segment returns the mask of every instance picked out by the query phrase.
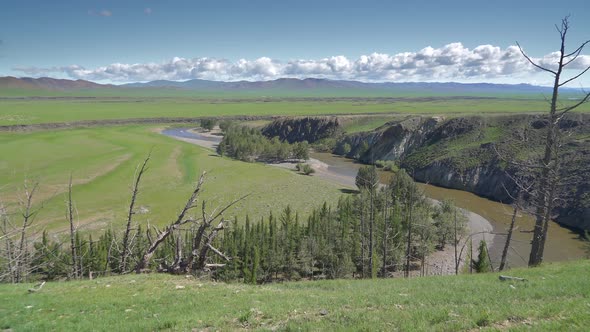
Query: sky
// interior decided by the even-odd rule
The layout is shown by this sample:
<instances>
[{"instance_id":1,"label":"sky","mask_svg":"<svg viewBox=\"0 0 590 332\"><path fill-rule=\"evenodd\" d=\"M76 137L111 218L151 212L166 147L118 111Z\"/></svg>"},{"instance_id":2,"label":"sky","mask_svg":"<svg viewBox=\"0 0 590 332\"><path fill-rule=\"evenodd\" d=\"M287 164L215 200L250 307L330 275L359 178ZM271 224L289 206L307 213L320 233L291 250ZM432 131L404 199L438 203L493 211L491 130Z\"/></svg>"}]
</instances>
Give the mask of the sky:
<instances>
[{"instance_id":1,"label":"sky","mask_svg":"<svg viewBox=\"0 0 590 332\"><path fill-rule=\"evenodd\" d=\"M572 50L590 37L590 4L585 0L545 1L465 0L359 1L308 0L176 1L152 0L1 0L0 5L0 75L85 79L105 83L122 83L163 79L173 80L204 79L232 81L241 80L270 80L282 77L344 79L372 82L405 82L410 81L516 83L551 85L551 77L528 64L515 46L518 41L533 59L546 66L554 66L560 38L555 29L563 17L570 14L571 29L568 34L568 45ZM590 65L590 45L571 66L568 76ZM569 87L590 86L590 72Z\"/></svg>"}]
</instances>

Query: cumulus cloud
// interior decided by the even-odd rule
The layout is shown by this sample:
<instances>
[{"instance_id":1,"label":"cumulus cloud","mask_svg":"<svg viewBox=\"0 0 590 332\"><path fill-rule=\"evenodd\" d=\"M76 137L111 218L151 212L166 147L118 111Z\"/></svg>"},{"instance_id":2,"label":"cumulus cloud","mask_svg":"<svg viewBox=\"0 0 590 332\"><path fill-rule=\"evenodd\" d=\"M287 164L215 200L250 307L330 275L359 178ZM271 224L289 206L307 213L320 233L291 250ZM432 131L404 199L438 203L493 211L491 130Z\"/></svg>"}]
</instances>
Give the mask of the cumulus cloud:
<instances>
[{"instance_id":1,"label":"cumulus cloud","mask_svg":"<svg viewBox=\"0 0 590 332\"><path fill-rule=\"evenodd\" d=\"M417 81L489 81L497 79L529 77L538 72L520 53L518 47L510 46L506 48L490 45L482 45L470 49L459 43L452 43L439 48L426 47L416 52L405 52L392 55L381 53L363 55L356 59L350 59L342 55L318 59L300 59L284 61L263 57L253 60L241 59L236 61L214 58L183 58L177 57L162 63L138 63L132 64L116 63L96 68L87 68L76 65L48 68L14 68L18 71L35 76L51 73L61 73L76 79L119 82L146 81L162 79L171 80L204 79L229 81L246 80L270 80L284 77L303 78L313 77L318 78L357 80L371 82L396 81L400 82ZM557 64L557 52L533 59L544 66L553 67ZM590 56L582 55L569 66L573 69L585 68L590 65Z\"/></svg>"}]
</instances>

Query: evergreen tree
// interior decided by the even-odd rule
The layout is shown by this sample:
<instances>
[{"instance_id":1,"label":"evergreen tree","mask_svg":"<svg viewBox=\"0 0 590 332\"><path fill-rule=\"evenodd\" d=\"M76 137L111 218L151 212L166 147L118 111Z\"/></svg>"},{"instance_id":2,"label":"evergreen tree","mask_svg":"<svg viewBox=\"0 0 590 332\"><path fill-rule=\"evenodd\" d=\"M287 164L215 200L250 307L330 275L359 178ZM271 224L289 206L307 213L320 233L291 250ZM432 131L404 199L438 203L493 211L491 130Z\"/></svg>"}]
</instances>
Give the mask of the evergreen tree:
<instances>
[{"instance_id":1,"label":"evergreen tree","mask_svg":"<svg viewBox=\"0 0 590 332\"><path fill-rule=\"evenodd\" d=\"M477 273L482 273L491 272L492 268L490 262L487 246L485 240L482 240L479 245L478 251L479 251L477 260L473 262L473 264L474 268Z\"/></svg>"}]
</instances>

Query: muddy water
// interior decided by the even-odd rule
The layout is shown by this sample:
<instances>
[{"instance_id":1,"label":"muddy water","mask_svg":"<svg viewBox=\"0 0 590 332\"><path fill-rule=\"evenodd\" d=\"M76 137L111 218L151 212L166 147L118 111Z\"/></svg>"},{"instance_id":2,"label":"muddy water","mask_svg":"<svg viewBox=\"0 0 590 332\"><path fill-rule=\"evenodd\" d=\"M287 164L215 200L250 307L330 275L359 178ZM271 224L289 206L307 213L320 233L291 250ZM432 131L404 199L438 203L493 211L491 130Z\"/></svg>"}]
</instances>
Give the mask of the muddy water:
<instances>
[{"instance_id":1,"label":"muddy water","mask_svg":"<svg viewBox=\"0 0 590 332\"><path fill-rule=\"evenodd\" d=\"M491 254L496 267L500 259L502 249L504 245L506 231L510 223L513 211L511 206L490 200L465 191L443 188L425 184L419 184L427 196L437 200L452 199L457 206L480 215L489 221L493 225L495 235L491 250ZM578 259L585 256L584 245L577 234L552 222L550 226L544 256L546 261L558 261ZM508 261L510 266L522 266L527 264L530 248L531 232L533 225L533 218L527 215L519 214L517 218L517 228L513 235ZM354 185L354 178L361 164L345 158L327 153L314 153L310 156L328 165L328 171L336 173L349 179L348 182ZM391 173L381 172L381 180L386 183Z\"/></svg>"},{"instance_id":2,"label":"muddy water","mask_svg":"<svg viewBox=\"0 0 590 332\"><path fill-rule=\"evenodd\" d=\"M504 243L506 230L511 220L512 212L512 207L501 203L492 201L464 191L443 188L425 184L419 184L427 196L437 200L452 199L457 206L480 215L489 221L492 225L496 234L491 249L491 255L497 267ZM584 245L577 234L552 222L550 226L545 251L545 261L558 261L578 259L585 256ZM317 175L350 187L354 187L354 180L361 164L345 158L328 153L321 153L313 152L310 157L327 164L327 168L317 173ZM530 250L530 243L533 220L530 216L520 214L517 219L517 227L514 233L511 248L509 252L509 266L522 266L526 264ZM165 135L178 138L186 138L195 140L195 144L199 144L198 140L219 143L222 137L198 134L185 128L172 128L161 132ZM387 183L391 173L387 172L380 172L381 181Z\"/></svg>"}]
</instances>

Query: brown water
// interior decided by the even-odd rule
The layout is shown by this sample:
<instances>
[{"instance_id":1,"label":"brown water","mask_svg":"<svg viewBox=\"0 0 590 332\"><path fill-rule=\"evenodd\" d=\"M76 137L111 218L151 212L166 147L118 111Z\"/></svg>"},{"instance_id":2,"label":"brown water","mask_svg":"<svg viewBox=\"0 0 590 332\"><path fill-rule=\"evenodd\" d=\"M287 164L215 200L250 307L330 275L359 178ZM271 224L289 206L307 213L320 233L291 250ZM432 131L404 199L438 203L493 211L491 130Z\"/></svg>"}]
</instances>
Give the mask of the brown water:
<instances>
[{"instance_id":1,"label":"brown water","mask_svg":"<svg viewBox=\"0 0 590 332\"><path fill-rule=\"evenodd\" d=\"M496 267L498 265L505 240L505 233L510 223L513 211L511 206L490 200L465 191L450 189L424 184L418 184L427 196L436 200L451 199L460 207L480 215L489 221L494 229L495 237L490 252ZM549 228L544 257L545 261L558 261L579 259L585 256L584 244L580 239L578 234L560 226L556 223L552 223ZM508 260L510 266L522 266L527 264L530 248L530 241L532 236L533 220L531 216L520 213L517 219L516 228L513 234ZM327 173L333 173L332 177L336 178L335 174L344 180L339 183L347 185L354 186L354 179L361 164L357 163L352 160L326 153L312 152L311 157L328 165ZM381 171L380 175L383 182L387 182L391 173Z\"/></svg>"}]
</instances>

